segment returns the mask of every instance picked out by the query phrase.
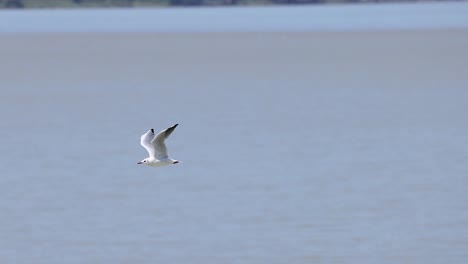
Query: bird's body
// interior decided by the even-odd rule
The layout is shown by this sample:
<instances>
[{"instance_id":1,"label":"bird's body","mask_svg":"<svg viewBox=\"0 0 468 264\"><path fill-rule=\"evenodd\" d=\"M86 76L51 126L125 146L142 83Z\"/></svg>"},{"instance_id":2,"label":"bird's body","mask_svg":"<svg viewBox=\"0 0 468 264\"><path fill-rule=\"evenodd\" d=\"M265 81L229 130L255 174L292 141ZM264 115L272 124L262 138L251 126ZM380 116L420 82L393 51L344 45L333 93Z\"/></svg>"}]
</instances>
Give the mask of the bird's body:
<instances>
[{"instance_id":1,"label":"bird's body","mask_svg":"<svg viewBox=\"0 0 468 264\"><path fill-rule=\"evenodd\" d=\"M170 136L170 135L179 124L175 124L175 125L164 130L163 130L156 135L155 136L154 129L151 129L141 136L141 145L149 152L149 157L137 163L140 164L144 164L150 166L156 167L179 163L180 161L169 158L167 152L167 148L165 144L165 139Z\"/></svg>"},{"instance_id":2,"label":"bird's body","mask_svg":"<svg viewBox=\"0 0 468 264\"><path fill-rule=\"evenodd\" d=\"M144 163L143 164L154 167L158 167L167 165L174 164L178 163L179 161L168 158L166 159L162 159L152 158L150 157L146 159L145 158L146 162L138 163L140 164Z\"/></svg>"}]
</instances>

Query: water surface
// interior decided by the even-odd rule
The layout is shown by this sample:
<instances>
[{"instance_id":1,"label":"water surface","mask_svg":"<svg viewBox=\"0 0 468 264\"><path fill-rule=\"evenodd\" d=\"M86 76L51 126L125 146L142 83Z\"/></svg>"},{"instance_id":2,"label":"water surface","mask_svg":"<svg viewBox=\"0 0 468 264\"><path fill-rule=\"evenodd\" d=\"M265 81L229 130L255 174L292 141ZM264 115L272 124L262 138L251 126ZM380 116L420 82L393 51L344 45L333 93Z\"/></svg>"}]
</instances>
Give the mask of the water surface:
<instances>
[{"instance_id":1,"label":"water surface","mask_svg":"<svg viewBox=\"0 0 468 264\"><path fill-rule=\"evenodd\" d=\"M338 32L216 33L25 34L0 36L1 77L0 116L1 137L0 218L0 263L405 263L465 263L468 258L467 248L468 226L467 190L468 126L466 122L468 88L468 35L466 30L429 30L425 31ZM158 168L143 167L135 163L148 155L139 144L139 136L149 128L162 129L175 123L181 124L167 141L171 157L184 161L177 165Z\"/></svg>"}]
</instances>

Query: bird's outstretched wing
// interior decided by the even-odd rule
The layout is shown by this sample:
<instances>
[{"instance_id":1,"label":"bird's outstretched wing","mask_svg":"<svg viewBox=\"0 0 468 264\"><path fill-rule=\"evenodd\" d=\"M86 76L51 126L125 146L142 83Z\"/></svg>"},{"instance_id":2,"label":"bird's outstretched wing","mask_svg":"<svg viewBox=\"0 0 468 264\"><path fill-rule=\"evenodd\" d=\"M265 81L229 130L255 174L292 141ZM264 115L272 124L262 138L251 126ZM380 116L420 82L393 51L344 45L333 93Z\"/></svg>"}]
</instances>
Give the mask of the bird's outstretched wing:
<instances>
[{"instance_id":1,"label":"bird's outstretched wing","mask_svg":"<svg viewBox=\"0 0 468 264\"><path fill-rule=\"evenodd\" d=\"M156 149L155 148L152 144L151 141L155 138L154 129L151 129L141 136L141 140L140 142L143 147L148 151L150 157L155 157L156 153Z\"/></svg>"},{"instance_id":2,"label":"bird's outstretched wing","mask_svg":"<svg viewBox=\"0 0 468 264\"><path fill-rule=\"evenodd\" d=\"M161 159L168 158L167 149L167 148L165 144L165 139L168 138L178 125L179 124L175 124L175 125L159 132L151 141L152 148L156 151L155 152L154 154L156 158ZM142 141L143 143L143 138Z\"/></svg>"}]
</instances>

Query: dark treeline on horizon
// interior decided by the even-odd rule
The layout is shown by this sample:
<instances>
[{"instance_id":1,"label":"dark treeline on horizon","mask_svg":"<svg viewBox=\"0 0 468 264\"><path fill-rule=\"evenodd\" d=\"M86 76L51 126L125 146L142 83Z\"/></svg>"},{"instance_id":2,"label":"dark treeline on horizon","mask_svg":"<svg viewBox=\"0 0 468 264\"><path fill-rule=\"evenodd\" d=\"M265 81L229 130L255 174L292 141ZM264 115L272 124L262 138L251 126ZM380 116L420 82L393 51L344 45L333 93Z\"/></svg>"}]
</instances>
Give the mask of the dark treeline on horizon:
<instances>
[{"instance_id":1,"label":"dark treeline on horizon","mask_svg":"<svg viewBox=\"0 0 468 264\"><path fill-rule=\"evenodd\" d=\"M0 8L68 8L91 7L133 7L156 6L162 6L169 5L178 6L217 5L257 5L280 4L316 4L339 3L378 3L401 2L429 2L444 1L442 0L0 0Z\"/></svg>"}]
</instances>

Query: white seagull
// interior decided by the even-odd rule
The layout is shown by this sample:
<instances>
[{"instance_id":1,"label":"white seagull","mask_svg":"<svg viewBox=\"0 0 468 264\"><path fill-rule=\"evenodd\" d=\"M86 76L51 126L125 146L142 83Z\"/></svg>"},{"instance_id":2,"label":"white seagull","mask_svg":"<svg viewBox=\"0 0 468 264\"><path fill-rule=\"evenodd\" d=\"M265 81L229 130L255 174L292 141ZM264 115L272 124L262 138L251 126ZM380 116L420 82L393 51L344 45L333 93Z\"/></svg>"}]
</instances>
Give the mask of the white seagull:
<instances>
[{"instance_id":1,"label":"white seagull","mask_svg":"<svg viewBox=\"0 0 468 264\"><path fill-rule=\"evenodd\" d=\"M167 153L167 149L164 140L168 138L178 125L179 124L175 124L175 125L159 132L155 137L154 130L155 129L151 129L141 136L141 145L149 152L149 157L144 159L136 164L143 164L156 167L179 163L180 161L169 158Z\"/></svg>"}]
</instances>

